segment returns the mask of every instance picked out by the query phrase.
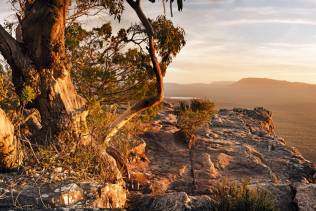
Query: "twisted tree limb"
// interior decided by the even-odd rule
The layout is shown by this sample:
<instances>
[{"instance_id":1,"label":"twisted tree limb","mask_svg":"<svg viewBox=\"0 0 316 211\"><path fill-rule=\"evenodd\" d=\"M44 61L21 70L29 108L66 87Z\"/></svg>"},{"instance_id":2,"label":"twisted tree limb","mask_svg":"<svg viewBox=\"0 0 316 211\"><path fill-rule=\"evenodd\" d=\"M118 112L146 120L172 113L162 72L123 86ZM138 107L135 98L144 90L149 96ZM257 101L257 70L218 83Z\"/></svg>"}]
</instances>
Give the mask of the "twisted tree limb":
<instances>
[{"instance_id":1,"label":"twisted tree limb","mask_svg":"<svg viewBox=\"0 0 316 211\"><path fill-rule=\"evenodd\" d=\"M22 163L23 159L23 153L20 142L17 139L14 134L14 127L10 120L6 116L5 112L0 109L0 169L5 171L8 170L12 170L19 167ZM11 67L13 79L15 83L21 85L16 87L17 90L23 86L25 78L23 73L28 71L32 66L30 58L24 54L20 43L16 40L0 25L0 51L3 56Z\"/></svg>"},{"instance_id":2,"label":"twisted tree limb","mask_svg":"<svg viewBox=\"0 0 316 211\"><path fill-rule=\"evenodd\" d=\"M31 74L28 72L31 72L33 66L31 60L23 51L21 44L15 39L5 30L1 24L0 25L0 51L4 58L6 59L12 70L13 77L13 81L16 87L15 87L17 91L18 92L22 90L26 75Z\"/></svg>"},{"instance_id":3,"label":"twisted tree limb","mask_svg":"<svg viewBox=\"0 0 316 211\"><path fill-rule=\"evenodd\" d=\"M147 49L150 55L156 79L156 95L147 98L137 103L127 110L114 121L110 127L110 131L104 141L105 145L111 140L113 136L115 136L120 129L125 125L134 117L145 110L149 108L159 104L163 101L164 97L164 93L163 76L161 69L160 64L156 55L156 50L154 36L154 31L152 26L150 22L145 15L141 8L140 4L140 0L126 0L129 5L133 8L144 27L149 40L149 45Z\"/></svg>"}]
</instances>

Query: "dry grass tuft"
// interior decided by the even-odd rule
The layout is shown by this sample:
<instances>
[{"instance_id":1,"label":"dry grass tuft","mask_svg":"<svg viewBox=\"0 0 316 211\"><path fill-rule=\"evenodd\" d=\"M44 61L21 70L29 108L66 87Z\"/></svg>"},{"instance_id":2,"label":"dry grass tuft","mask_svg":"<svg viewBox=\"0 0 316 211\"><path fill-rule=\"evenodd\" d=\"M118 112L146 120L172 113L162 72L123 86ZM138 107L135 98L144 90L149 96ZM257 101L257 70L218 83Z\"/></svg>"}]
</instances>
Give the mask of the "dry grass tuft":
<instances>
[{"instance_id":1,"label":"dry grass tuft","mask_svg":"<svg viewBox=\"0 0 316 211\"><path fill-rule=\"evenodd\" d=\"M226 179L225 178L222 182L215 185L212 196L218 204L214 204L215 210L222 211L276 211L278 210L273 203L272 196L268 193L260 189L256 188L251 190L247 187L249 183L246 181L242 183L235 182L231 182Z\"/></svg>"}]
</instances>

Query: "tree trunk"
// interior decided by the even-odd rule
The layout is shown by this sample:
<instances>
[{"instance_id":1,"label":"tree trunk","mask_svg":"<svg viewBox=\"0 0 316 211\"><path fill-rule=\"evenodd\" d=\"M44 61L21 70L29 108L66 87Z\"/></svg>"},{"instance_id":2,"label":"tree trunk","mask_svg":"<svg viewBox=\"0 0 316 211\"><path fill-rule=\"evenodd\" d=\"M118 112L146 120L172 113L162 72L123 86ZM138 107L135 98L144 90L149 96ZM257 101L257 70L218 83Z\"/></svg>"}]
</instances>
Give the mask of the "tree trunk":
<instances>
[{"instance_id":1,"label":"tree trunk","mask_svg":"<svg viewBox=\"0 0 316 211\"><path fill-rule=\"evenodd\" d=\"M69 135L74 136L82 140L88 134L86 122L87 111L85 99L79 96L76 91L70 76L70 66L66 58L65 49L65 35L66 15L70 1L66 0L38 0L34 2L26 5L25 16L21 23L22 29L22 37L26 52L34 62L41 79L37 87L39 95L36 101L36 106L39 110L43 121L43 127L47 135Z\"/></svg>"},{"instance_id":2,"label":"tree trunk","mask_svg":"<svg viewBox=\"0 0 316 211\"><path fill-rule=\"evenodd\" d=\"M18 140L15 138L14 133L14 127L10 121L6 116L3 110L0 109L0 170L11 170L16 168L20 166L22 162L23 158L23 153L21 149L21 146Z\"/></svg>"},{"instance_id":3,"label":"tree trunk","mask_svg":"<svg viewBox=\"0 0 316 211\"><path fill-rule=\"evenodd\" d=\"M21 94L26 85L32 87L37 97L30 103L26 106L33 108L37 108L41 115L42 123L43 127L41 131L41 142L52 140L63 140L65 136L82 140L87 139L88 132L86 122L87 111L85 99L79 96L76 91L70 76L70 66L66 58L64 39L66 16L70 0L36 0L26 3L24 14L20 21L22 36L18 39L23 41L18 43L0 26L0 50L7 60L13 71L13 80L17 93ZM13 51L16 51L19 56L14 56Z\"/></svg>"}]
</instances>

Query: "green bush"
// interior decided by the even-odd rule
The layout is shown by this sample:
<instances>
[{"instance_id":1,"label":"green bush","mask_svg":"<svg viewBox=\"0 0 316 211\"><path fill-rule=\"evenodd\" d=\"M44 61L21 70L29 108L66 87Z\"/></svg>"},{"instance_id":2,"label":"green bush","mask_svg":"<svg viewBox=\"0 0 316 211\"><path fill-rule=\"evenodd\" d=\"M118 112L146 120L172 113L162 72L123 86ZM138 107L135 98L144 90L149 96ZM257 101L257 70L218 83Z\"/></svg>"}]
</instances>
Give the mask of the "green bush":
<instances>
[{"instance_id":1,"label":"green bush","mask_svg":"<svg viewBox=\"0 0 316 211\"><path fill-rule=\"evenodd\" d=\"M215 185L212 196L215 200L217 202L214 207L216 211L274 211L278 210L273 203L272 196L266 192L257 188L251 190L247 188L248 182L239 183L235 182L229 182L225 180L218 184Z\"/></svg>"},{"instance_id":2,"label":"green bush","mask_svg":"<svg viewBox=\"0 0 316 211\"><path fill-rule=\"evenodd\" d=\"M185 135L189 138L193 136L197 131L197 130L207 126L207 125L211 118L215 113L215 104L212 102L206 99L193 99L189 104L184 102L180 102L180 104L178 114L177 124L178 126Z\"/></svg>"},{"instance_id":3,"label":"green bush","mask_svg":"<svg viewBox=\"0 0 316 211\"><path fill-rule=\"evenodd\" d=\"M26 103L30 102L36 98L36 95L32 87L28 86L25 86L22 91L20 98L24 103Z\"/></svg>"}]
</instances>

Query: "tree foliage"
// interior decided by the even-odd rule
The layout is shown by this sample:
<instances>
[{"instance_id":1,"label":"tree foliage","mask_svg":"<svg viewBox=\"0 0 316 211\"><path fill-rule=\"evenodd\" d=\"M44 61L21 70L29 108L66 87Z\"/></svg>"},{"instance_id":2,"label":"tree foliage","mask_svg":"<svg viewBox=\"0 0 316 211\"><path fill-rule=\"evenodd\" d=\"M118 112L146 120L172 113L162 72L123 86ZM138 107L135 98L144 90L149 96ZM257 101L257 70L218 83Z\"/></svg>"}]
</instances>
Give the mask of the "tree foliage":
<instances>
[{"instance_id":1,"label":"tree foliage","mask_svg":"<svg viewBox=\"0 0 316 211\"><path fill-rule=\"evenodd\" d=\"M30 112L24 112L25 108L38 110L42 126L35 128L34 136L22 135L26 138L31 136L33 141L40 144L51 144L62 146L70 140L75 146L77 142L84 144L89 136L86 122L87 108L86 100L79 95L84 95L92 105L102 104L101 111L110 104L134 104L107 125L109 131L103 143L107 143L116 133L134 117L147 109L158 105L163 99L163 77L169 64L185 44L184 33L183 29L174 26L172 22L163 16L150 21L144 14L140 6L140 0L126 0L138 16L141 23L132 26L126 29L122 28L117 32L113 32L110 22L87 31L77 20L83 16L101 14L108 14L119 20L124 10L124 0L118 0L75 1L59 0L46 1L40 0L10 0L17 12L18 21L16 25L9 25L10 31L16 27L16 33L9 34L4 27L0 25L0 51L12 69L1 75L0 86L1 102L7 100L11 94L12 83L5 82L12 74L12 79L20 104L17 108L19 114L26 115ZM92 140L94 149L102 156L105 150L96 140ZM19 120L17 125L25 124L28 120ZM50 132L50 141L44 138ZM80 91L78 95L75 86ZM33 118L28 115L25 119ZM96 116L101 113L95 111ZM39 141L45 139L45 143Z\"/></svg>"},{"instance_id":2,"label":"tree foliage","mask_svg":"<svg viewBox=\"0 0 316 211\"><path fill-rule=\"evenodd\" d=\"M72 68L73 79L80 94L90 100L99 100L109 104L132 99L136 100L152 94L154 89L154 74L152 70L150 56L147 51L146 46L148 46L148 37L142 25L138 24L132 26L127 29L123 29L114 34L110 23L105 23L100 27L89 30L85 29L78 21L79 17L106 14L112 16L116 19L120 20L125 8L124 0L69 0L70 8L67 19L66 44L68 54ZM167 68L177 54L185 44L184 30L179 27L175 27L171 20L167 20L165 16L160 16L151 22L155 32L160 63L163 74L165 74ZM24 0L9 0L12 5L18 12L20 18L23 18L23 11L34 1ZM177 1L179 11L181 11L183 6L182 0ZM170 4L174 4L174 0L170 0ZM154 0L149 1L155 4Z\"/></svg>"},{"instance_id":3,"label":"tree foliage","mask_svg":"<svg viewBox=\"0 0 316 211\"><path fill-rule=\"evenodd\" d=\"M124 0L94 0L90 1L78 0L69 0L71 6L68 14L66 34L66 46L72 69L73 80L80 94L89 100L98 100L110 104L120 102L136 101L137 100L153 94L155 81L154 74L152 70L151 59L147 51L146 46L148 46L148 37L142 25L138 24L132 26L126 29L123 28L114 34L110 23L105 23L99 27L88 30L83 27L78 21L79 17L100 14L106 14L120 20L121 16L125 9L124 4ZM157 50L159 55L161 68L164 75L173 58L176 56L185 44L185 34L182 28L174 26L171 20L167 20L165 16L159 16L154 20L150 20L155 31L155 36L157 43ZM19 17L22 18L24 9L33 1L23 0L9 0L15 10L19 11Z\"/></svg>"},{"instance_id":4,"label":"tree foliage","mask_svg":"<svg viewBox=\"0 0 316 211\"><path fill-rule=\"evenodd\" d=\"M67 28L66 35L66 46L68 50L68 54L71 61L72 67L73 78L78 89L81 94L90 101L96 100L104 102L108 104L122 102L135 101L144 97L152 94L155 81L154 74L152 68L150 56L146 50L148 38L141 25L134 25L126 29L122 28L116 33L114 33L110 23L106 23L99 27L89 31L85 29L78 23L74 23ZM183 29L179 27L175 27L172 22L163 16L158 16L152 23L155 29L155 33L157 42L158 55L160 59L160 63L164 72L173 59L185 44L185 34Z\"/></svg>"}]
</instances>

